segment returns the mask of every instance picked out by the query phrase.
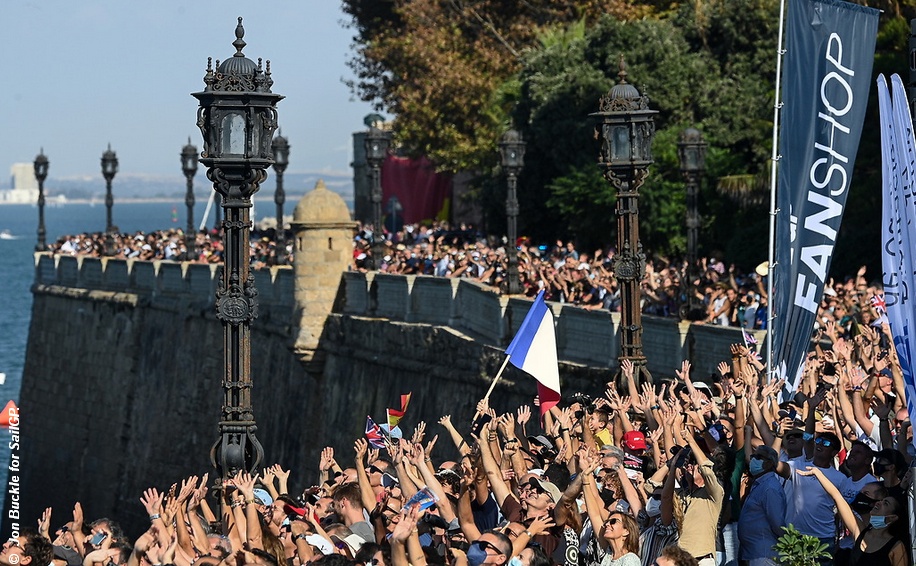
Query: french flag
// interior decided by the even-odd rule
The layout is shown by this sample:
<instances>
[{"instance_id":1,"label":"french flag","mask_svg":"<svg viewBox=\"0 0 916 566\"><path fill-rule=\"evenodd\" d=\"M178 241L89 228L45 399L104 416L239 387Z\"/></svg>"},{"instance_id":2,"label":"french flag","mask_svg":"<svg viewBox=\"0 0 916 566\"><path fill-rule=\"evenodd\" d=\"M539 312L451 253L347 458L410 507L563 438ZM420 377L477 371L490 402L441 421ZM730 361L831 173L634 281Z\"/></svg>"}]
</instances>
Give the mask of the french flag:
<instances>
[{"instance_id":1,"label":"french flag","mask_svg":"<svg viewBox=\"0 0 916 566\"><path fill-rule=\"evenodd\" d=\"M538 383L538 395L540 402L540 411L542 416L560 401L560 386L555 332L553 316L544 299L544 291L541 291L537 296L517 333L506 350L509 361L512 365L534 377Z\"/></svg>"}]
</instances>

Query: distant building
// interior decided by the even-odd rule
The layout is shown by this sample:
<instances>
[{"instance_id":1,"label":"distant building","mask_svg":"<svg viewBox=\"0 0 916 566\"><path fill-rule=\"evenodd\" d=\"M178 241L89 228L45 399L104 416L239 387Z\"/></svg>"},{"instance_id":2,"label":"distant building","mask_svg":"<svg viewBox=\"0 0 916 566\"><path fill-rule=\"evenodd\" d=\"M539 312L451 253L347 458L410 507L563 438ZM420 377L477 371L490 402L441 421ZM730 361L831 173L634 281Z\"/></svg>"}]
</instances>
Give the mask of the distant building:
<instances>
[{"instance_id":1,"label":"distant building","mask_svg":"<svg viewBox=\"0 0 916 566\"><path fill-rule=\"evenodd\" d=\"M38 198L38 185L36 177L35 179L34 166L32 163L17 163L12 165L10 170L11 180L10 190L0 190L0 203L13 204L25 204L36 203Z\"/></svg>"}]
</instances>

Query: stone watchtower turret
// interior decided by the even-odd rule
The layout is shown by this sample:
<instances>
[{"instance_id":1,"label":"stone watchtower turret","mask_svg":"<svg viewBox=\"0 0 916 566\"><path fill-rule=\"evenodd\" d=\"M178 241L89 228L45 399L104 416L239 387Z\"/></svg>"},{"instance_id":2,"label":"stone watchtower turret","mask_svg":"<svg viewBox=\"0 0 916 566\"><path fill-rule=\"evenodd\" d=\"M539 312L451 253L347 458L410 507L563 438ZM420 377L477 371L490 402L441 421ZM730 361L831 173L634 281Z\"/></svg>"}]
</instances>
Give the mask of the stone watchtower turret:
<instances>
[{"instance_id":1,"label":"stone watchtower turret","mask_svg":"<svg viewBox=\"0 0 916 566\"><path fill-rule=\"evenodd\" d=\"M331 312L343 274L352 261L354 231L356 226L343 199L327 188L323 180L319 180L313 190L305 195L296 206L291 225L295 237L294 248L296 320L299 325L293 350L304 364L320 366L320 359L315 358L327 316Z\"/></svg>"}]
</instances>

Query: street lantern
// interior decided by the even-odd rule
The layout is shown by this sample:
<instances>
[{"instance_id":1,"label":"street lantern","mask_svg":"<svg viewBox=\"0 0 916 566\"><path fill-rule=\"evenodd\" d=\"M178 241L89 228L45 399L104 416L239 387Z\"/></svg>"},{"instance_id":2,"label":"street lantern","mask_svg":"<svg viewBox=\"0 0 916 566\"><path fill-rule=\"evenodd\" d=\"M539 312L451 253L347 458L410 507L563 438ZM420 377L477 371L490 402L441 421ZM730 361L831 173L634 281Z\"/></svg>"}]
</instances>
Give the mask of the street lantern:
<instances>
[{"instance_id":1,"label":"street lantern","mask_svg":"<svg viewBox=\"0 0 916 566\"><path fill-rule=\"evenodd\" d=\"M273 138L271 146L274 162L273 167L276 173L276 186L274 198L276 206L277 216L277 225L275 233L276 247L276 260L277 264L285 264L287 259L286 254L285 231L284 217L283 210L285 202L285 193L283 185L283 175L288 165L289 150L290 146L287 139L278 132L277 136Z\"/></svg>"},{"instance_id":2,"label":"street lantern","mask_svg":"<svg viewBox=\"0 0 916 566\"><path fill-rule=\"evenodd\" d=\"M111 148L110 142L107 149L103 154L101 158L101 169L103 177L106 182L106 198L105 202L107 211L106 222L106 233L112 232L113 228L112 216L113 198L111 185L114 178L118 171L118 167L119 163L116 154Z\"/></svg>"},{"instance_id":3,"label":"street lantern","mask_svg":"<svg viewBox=\"0 0 916 566\"><path fill-rule=\"evenodd\" d=\"M198 169L198 148L192 144L189 136L188 144L183 147L180 155L182 170L186 178L186 192L185 201L187 209L187 223L185 239L188 260L193 260L195 256L196 246L196 231L194 227L194 220L193 211L195 203L195 198L193 190L193 181Z\"/></svg>"},{"instance_id":4,"label":"street lantern","mask_svg":"<svg viewBox=\"0 0 916 566\"><path fill-rule=\"evenodd\" d=\"M642 333L640 299L641 283L645 275L645 257L639 237L638 210L639 190L648 175L648 166L653 162L651 148L655 129L653 116L658 112L648 108L649 99L627 82L626 64L621 54L619 66L619 83L613 86L607 94L600 99L599 112L590 115L596 120L596 138L601 140L598 164L605 178L616 190L617 244L618 249L613 262L613 270L620 286L621 298L620 340L621 350L617 361L630 360L634 366L634 377L638 382L651 380L642 351Z\"/></svg>"},{"instance_id":5,"label":"street lantern","mask_svg":"<svg viewBox=\"0 0 916 566\"><path fill-rule=\"evenodd\" d=\"M371 194L373 226L371 247L373 268L378 270L384 251L384 230L382 224L382 204L381 167L387 156L390 143L390 133L380 129L373 122L365 136L366 159L371 171Z\"/></svg>"},{"instance_id":6,"label":"street lantern","mask_svg":"<svg viewBox=\"0 0 916 566\"><path fill-rule=\"evenodd\" d=\"M507 290L510 295L515 295L521 293L521 289L518 265L517 242L517 219L519 212L519 205L517 197L517 177L524 165L525 143L520 132L511 129L503 134L499 143L499 149L501 157L501 165L507 176L508 187L506 204L507 224L507 250L508 270L507 277L508 281Z\"/></svg>"},{"instance_id":7,"label":"street lantern","mask_svg":"<svg viewBox=\"0 0 916 566\"><path fill-rule=\"evenodd\" d=\"M110 256L115 254L114 243L114 227L112 217L113 202L112 185L112 181L118 171L118 160L116 154L111 148L110 142L107 149L103 154L101 158L101 166L102 174L106 182L106 196L105 200L106 210L106 220L105 255Z\"/></svg>"},{"instance_id":8,"label":"street lantern","mask_svg":"<svg viewBox=\"0 0 916 566\"><path fill-rule=\"evenodd\" d=\"M222 387L224 397L219 424L219 437L212 448L210 456L219 482L243 470L254 473L259 469L263 458L263 448L255 435L256 427L251 403L250 324L258 315L257 292L249 263L250 212L253 195L267 176L266 170L273 162L271 143L277 124L276 105L284 96L271 92L270 62L263 68L260 58L256 64L244 55L244 30L240 16L235 32L235 55L213 67L212 59L208 59L204 91L192 94L200 102L197 124L203 136L203 150L199 161L208 168L207 175L219 195L224 213L224 263L220 285L216 295L217 316L223 325L225 354Z\"/></svg>"},{"instance_id":9,"label":"street lantern","mask_svg":"<svg viewBox=\"0 0 916 566\"><path fill-rule=\"evenodd\" d=\"M38 183L39 193L38 198L39 220L38 225L36 251L42 252L47 250L46 241L46 233L44 217L45 196L44 191L44 182L47 177L49 165L49 160L43 153L43 147L33 163L35 176Z\"/></svg>"},{"instance_id":10,"label":"street lantern","mask_svg":"<svg viewBox=\"0 0 916 566\"><path fill-rule=\"evenodd\" d=\"M682 305L679 313L681 318L693 321L705 319L705 311L700 300L697 296L696 282L699 276L698 269L698 230L700 223L700 217L698 211L698 196L700 183L705 167L705 157L707 146L700 132L694 128L687 128L681 134L678 144L678 153L681 172L685 179L686 187L687 267L686 303Z\"/></svg>"}]
</instances>

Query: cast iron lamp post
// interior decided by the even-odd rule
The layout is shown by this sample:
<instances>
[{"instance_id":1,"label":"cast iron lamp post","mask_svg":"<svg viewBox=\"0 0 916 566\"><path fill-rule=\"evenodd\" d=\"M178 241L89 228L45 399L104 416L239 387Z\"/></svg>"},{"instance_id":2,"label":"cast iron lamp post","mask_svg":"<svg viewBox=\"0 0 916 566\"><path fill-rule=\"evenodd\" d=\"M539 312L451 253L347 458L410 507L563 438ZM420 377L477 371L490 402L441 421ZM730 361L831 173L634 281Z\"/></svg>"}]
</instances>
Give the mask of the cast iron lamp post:
<instances>
[{"instance_id":1,"label":"cast iron lamp post","mask_svg":"<svg viewBox=\"0 0 916 566\"><path fill-rule=\"evenodd\" d=\"M244 30L240 16L235 31L235 55L213 67L212 59L208 59L204 91L192 94L200 103L197 123L204 140L200 162L207 167L207 176L222 199L225 255L220 286L216 294L216 310L223 327L224 345L223 401L219 426L219 437L211 449L210 458L219 479L226 479L243 470L256 474L263 458L263 449L255 434L257 429L251 404L250 324L258 315L257 292L249 263L250 212L253 195L267 176L267 169L272 164L271 141L277 126L276 104L284 97L271 92L272 81L269 60L264 71L259 58L257 65L244 55Z\"/></svg>"},{"instance_id":2,"label":"cast iron lamp post","mask_svg":"<svg viewBox=\"0 0 916 566\"><path fill-rule=\"evenodd\" d=\"M507 235L508 283L507 290L510 295L515 295L521 293L516 242L517 238L517 219L519 212L519 205L517 197L517 177L524 165L525 143L520 132L513 129L506 132L502 137L499 143L499 149L501 157L501 165L507 176L508 187L506 204L507 224Z\"/></svg>"},{"instance_id":3,"label":"cast iron lamp post","mask_svg":"<svg viewBox=\"0 0 916 566\"><path fill-rule=\"evenodd\" d=\"M37 202L39 215L38 222L36 251L42 252L47 250L46 241L46 232L44 214L45 199L44 190L44 182L47 177L49 165L49 160L43 153L43 147L33 163L35 176L38 183L39 193Z\"/></svg>"},{"instance_id":4,"label":"cast iron lamp post","mask_svg":"<svg viewBox=\"0 0 916 566\"><path fill-rule=\"evenodd\" d=\"M642 334L640 300L641 296L641 283L645 275L645 256L639 236L638 211L639 190L648 175L648 166L652 163L651 144L655 129L653 117L657 112L648 108L648 97L641 95L633 85L627 83L626 65L621 54L618 76L620 80L600 101L599 112L591 114L597 121L596 136L601 142L598 164L605 178L616 189L617 253L613 262L613 270L620 287L622 300L620 330L621 349L618 361L629 360L633 363L636 382L651 381L642 350Z\"/></svg>"},{"instance_id":5,"label":"cast iron lamp post","mask_svg":"<svg viewBox=\"0 0 916 566\"><path fill-rule=\"evenodd\" d=\"M101 166L102 174L106 182L106 196L105 200L106 210L106 224L105 255L114 255L114 227L112 219L113 198L112 189L112 181L118 171L118 160L115 152L111 148L109 143L108 148L103 154L101 158Z\"/></svg>"},{"instance_id":6,"label":"cast iron lamp post","mask_svg":"<svg viewBox=\"0 0 916 566\"><path fill-rule=\"evenodd\" d=\"M276 244L276 262L281 265L286 262L286 250L283 207L285 203L285 193L283 185L283 175L288 165L289 147L288 140L279 133L273 140L271 146L274 162L273 167L276 173L276 188L274 198L277 214L277 225L275 234Z\"/></svg>"},{"instance_id":7,"label":"cast iron lamp post","mask_svg":"<svg viewBox=\"0 0 916 566\"><path fill-rule=\"evenodd\" d=\"M390 134L380 129L373 124L369 129L365 138L366 157L371 173L371 194L373 227L371 247L372 251L372 264L374 269L378 269L384 254L384 229L382 225L382 190L380 174L382 164L385 160L390 142Z\"/></svg>"},{"instance_id":8,"label":"cast iron lamp post","mask_svg":"<svg viewBox=\"0 0 916 566\"><path fill-rule=\"evenodd\" d=\"M180 155L181 159L182 170L186 178L186 191L185 202L187 209L186 246L188 260L193 260L195 256L196 240L196 231L194 227L194 220L193 211L195 204L195 198L193 190L193 181L198 168L198 148L192 144L189 136L188 144L183 147Z\"/></svg>"},{"instance_id":9,"label":"cast iron lamp post","mask_svg":"<svg viewBox=\"0 0 916 566\"><path fill-rule=\"evenodd\" d=\"M700 180L705 169L705 157L707 146L700 132L694 128L687 128L681 134L678 144L678 153L681 172L685 179L686 185L687 264L687 302L682 307L681 318L694 321L704 319L705 313L697 296L697 291L695 283L698 277L698 229L700 222L700 217L698 211L698 196Z\"/></svg>"}]
</instances>

